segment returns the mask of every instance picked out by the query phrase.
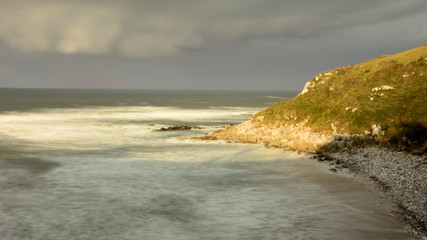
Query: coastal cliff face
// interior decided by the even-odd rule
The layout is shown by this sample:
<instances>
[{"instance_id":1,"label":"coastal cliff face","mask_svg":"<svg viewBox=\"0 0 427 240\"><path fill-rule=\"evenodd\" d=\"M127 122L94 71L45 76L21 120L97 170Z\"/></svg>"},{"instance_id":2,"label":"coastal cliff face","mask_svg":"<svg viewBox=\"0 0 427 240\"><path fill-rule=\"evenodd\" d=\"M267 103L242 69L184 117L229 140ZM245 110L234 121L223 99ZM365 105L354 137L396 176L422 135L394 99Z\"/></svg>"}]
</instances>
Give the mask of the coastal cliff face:
<instances>
[{"instance_id":1,"label":"coastal cliff face","mask_svg":"<svg viewBox=\"0 0 427 240\"><path fill-rule=\"evenodd\" d=\"M286 150L293 150L307 152L315 152L320 147L326 144L332 140L331 136L328 135L311 132L309 128L305 127L301 124L276 126L264 125L259 126L255 124L250 120L241 124L233 126L229 126L222 130L211 135L210 139L219 139L236 142L255 143L261 143L268 147L273 147L282 148Z\"/></svg>"},{"instance_id":2,"label":"coastal cliff face","mask_svg":"<svg viewBox=\"0 0 427 240\"><path fill-rule=\"evenodd\" d=\"M305 126L304 121L303 123L284 125L262 125L254 124L252 120L250 120L238 125L228 126L222 130L214 133L209 136L202 137L202 139L211 140L223 140L231 142L237 142L258 144L262 144L267 147L281 148L285 150L291 150L310 153L314 153L320 150L335 152L339 150L347 149L364 146L381 136L378 129L375 125L370 133L369 131L369 136L359 135L345 135L334 132L331 134L320 133L314 132L312 128ZM256 121L261 121L260 119L256 119Z\"/></svg>"},{"instance_id":3,"label":"coastal cliff face","mask_svg":"<svg viewBox=\"0 0 427 240\"><path fill-rule=\"evenodd\" d=\"M358 146L367 141L376 140L381 140L404 146L410 145L422 154L427 150L427 106L427 44L408 51L394 55L384 56L353 66L340 67L324 73L320 73L307 83L301 93L296 97L288 101L280 102L258 113L250 120L239 125L231 126L213 134L205 139L220 139L235 142L260 143L270 146L306 152L315 152L321 149L333 150L339 148Z\"/></svg>"}]
</instances>

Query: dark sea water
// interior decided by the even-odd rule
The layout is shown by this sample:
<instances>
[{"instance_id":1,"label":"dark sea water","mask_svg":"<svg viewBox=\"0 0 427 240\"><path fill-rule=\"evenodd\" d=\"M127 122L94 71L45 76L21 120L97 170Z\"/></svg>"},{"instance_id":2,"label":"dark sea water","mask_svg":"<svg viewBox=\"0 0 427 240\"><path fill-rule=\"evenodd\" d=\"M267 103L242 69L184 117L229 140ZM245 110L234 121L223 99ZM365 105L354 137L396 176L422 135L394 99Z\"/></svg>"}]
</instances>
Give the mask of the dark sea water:
<instances>
[{"instance_id":1,"label":"dark sea water","mask_svg":"<svg viewBox=\"0 0 427 240\"><path fill-rule=\"evenodd\" d=\"M250 145L215 142L190 141L185 139L215 131L228 124L234 124L250 119L252 114L275 103L296 96L296 92L182 91L19 89L0 89L0 239L38 239L42 240L77 239L311 239L411 239L404 231L404 225L388 214L383 201L366 186L351 179L330 172L307 155ZM196 125L202 128L185 131L159 132L154 130L175 125Z\"/></svg>"}]
</instances>

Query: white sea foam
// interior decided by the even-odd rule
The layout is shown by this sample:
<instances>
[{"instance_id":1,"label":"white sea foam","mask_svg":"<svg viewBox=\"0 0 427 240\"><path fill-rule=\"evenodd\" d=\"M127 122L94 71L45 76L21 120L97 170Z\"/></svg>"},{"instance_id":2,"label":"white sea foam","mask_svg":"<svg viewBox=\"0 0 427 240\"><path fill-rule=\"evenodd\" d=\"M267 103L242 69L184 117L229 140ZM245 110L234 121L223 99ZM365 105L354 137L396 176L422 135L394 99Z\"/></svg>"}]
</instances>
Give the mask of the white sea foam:
<instances>
[{"instance_id":1,"label":"white sea foam","mask_svg":"<svg viewBox=\"0 0 427 240\"><path fill-rule=\"evenodd\" d=\"M170 107L101 107L99 108L62 109L57 109L41 110L40 112L24 113L10 112L7 114L0 115L0 121L46 121L59 120L82 119L86 120L95 119L121 119L144 120L172 119L173 120L203 120L210 119L225 118L231 115L238 115L258 111L261 109L247 108L230 108L198 109L185 109Z\"/></svg>"},{"instance_id":2,"label":"white sea foam","mask_svg":"<svg viewBox=\"0 0 427 240\"><path fill-rule=\"evenodd\" d=\"M161 127L167 127L171 125L187 125L186 122L196 122L207 131L213 128L212 123L219 122L227 122L231 120L242 121L249 117L243 114L255 109L242 108L238 109L185 109L170 107L162 107L144 106L142 107L107 107L68 109L43 109L36 112L11 112L0 115L0 134L16 139L32 141L40 147L69 148L78 148L91 149L101 147L126 145L135 142L148 142L165 141L155 137L158 133L152 131Z\"/></svg>"},{"instance_id":3,"label":"white sea foam","mask_svg":"<svg viewBox=\"0 0 427 240\"><path fill-rule=\"evenodd\" d=\"M285 97L277 96L266 96L266 98L273 99L287 99Z\"/></svg>"}]
</instances>

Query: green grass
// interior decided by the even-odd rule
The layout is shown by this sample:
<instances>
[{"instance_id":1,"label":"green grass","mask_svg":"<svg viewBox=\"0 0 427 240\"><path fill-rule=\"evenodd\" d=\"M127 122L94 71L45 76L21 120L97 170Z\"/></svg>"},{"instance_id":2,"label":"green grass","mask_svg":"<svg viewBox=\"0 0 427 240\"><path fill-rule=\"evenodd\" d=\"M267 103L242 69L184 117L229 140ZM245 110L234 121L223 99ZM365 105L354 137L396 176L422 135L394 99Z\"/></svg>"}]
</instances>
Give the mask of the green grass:
<instances>
[{"instance_id":1,"label":"green grass","mask_svg":"<svg viewBox=\"0 0 427 240\"><path fill-rule=\"evenodd\" d=\"M380 57L354 66L341 67L318 75L310 81L311 88L307 92L287 101L280 102L259 113L255 117L264 116L263 124L275 124L298 123L303 121L316 132L332 133L331 123L337 127L338 133L349 134L363 134L367 131L371 131L373 124L380 125L385 131L385 137L389 138L402 133L402 125L416 122L427 127L427 44L420 47L398 54ZM371 90L385 85L395 89L374 91Z\"/></svg>"}]
</instances>

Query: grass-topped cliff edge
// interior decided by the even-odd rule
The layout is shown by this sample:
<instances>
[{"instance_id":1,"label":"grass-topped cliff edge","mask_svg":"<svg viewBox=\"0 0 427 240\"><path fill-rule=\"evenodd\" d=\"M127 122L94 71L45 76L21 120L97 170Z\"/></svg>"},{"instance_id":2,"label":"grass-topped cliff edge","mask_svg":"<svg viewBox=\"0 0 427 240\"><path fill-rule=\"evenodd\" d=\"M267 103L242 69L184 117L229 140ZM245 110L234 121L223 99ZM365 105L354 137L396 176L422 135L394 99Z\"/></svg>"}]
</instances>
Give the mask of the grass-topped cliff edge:
<instances>
[{"instance_id":1,"label":"grass-topped cliff edge","mask_svg":"<svg viewBox=\"0 0 427 240\"><path fill-rule=\"evenodd\" d=\"M393 55L384 56L352 66L341 67L316 75L311 81L307 82L302 92L296 97L290 100L280 102L258 113L249 121L236 126L229 127L220 132L213 134L211 138L248 142L261 142L275 146L304 151L313 152L334 139L330 136L373 136L384 141L402 145L410 145L423 151L427 148L426 138L427 134L427 44L408 51Z\"/></svg>"}]
</instances>

